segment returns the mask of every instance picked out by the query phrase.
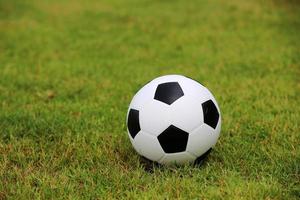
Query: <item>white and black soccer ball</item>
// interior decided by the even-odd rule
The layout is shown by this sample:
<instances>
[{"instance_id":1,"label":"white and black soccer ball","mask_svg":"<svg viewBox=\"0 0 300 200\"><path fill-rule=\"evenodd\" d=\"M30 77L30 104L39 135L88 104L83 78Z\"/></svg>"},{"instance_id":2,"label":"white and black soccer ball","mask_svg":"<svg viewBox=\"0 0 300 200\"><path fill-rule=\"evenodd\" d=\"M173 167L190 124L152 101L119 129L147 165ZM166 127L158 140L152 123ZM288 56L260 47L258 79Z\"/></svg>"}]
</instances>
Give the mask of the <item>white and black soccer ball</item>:
<instances>
[{"instance_id":1,"label":"white and black soccer ball","mask_svg":"<svg viewBox=\"0 0 300 200\"><path fill-rule=\"evenodd\" d=\"M136 151L141 155L153 161L164 164L170 164L175 163L180 164L193 162L203 158L211 149L216 143L220 133L221 127L221 123L220 110L215 99L209 90L198 82L184 76L178 75L168 75L154 79L139 90L132 100L130 104L127 116L127 122L128 134L131 142Z\"/></svg>"}]
</instances>

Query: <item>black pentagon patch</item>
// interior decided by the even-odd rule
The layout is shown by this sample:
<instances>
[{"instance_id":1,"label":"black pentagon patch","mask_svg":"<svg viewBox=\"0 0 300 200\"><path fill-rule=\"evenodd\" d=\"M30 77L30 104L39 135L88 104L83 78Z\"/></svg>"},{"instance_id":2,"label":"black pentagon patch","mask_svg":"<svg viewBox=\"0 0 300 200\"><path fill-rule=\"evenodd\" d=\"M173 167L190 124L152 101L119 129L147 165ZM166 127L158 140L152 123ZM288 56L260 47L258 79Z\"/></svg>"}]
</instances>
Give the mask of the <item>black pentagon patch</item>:
<instances>
[{"instance_id":1,"label":"black pentagon patch","mask_svg":"<svg viewBox=\"0 0 300 200\"><path fill-rule=\"evenodd\" d=\"M171 125L158 136L158 138L159 142L165 153L173 153L182 152L186 150L187 143L189 134L186 132L172 125Z\"/></svg>"},{"instance_id":2,"label":"black pentagon patch","mask_svg":"<svg viewBox=\"0 0 300 200\"><path fill-rule=\"evenodd\" d=\"M132 137L133 139L141 129L140 130L139 115L139 111L134 109L130 109L128 117L127 125L129 132Z\"/></svg>"},{"instance_id":3,"label":"black pentagon patch","mask_svg":"<svg viewBox=\"0 0 300 200\"><path fill-rule=\"evenodd\" d=\"M212 148L211 148L202 155L197 158L194 163L196 165L201 165L206 159L209 153L211 152Z\"/></svg>"},{"instance_id":4,"label":"black pentagon patch","mask_svg":"<svg viewBox=\"0 0 300 200\"><path fill-rule=\"evenodd\" d=\"M203 103L202 104L203 113L204 117L204 123L210 126L215 129L218 123L219 117L219 113L215 105L212 100L209 100Z\"/></svg>"},{"instance_id":5,"label":"black pentagon patch","mask_svg":"<svg viewBox=\"0 0 300 200\"><path fill-rule=\"evenodd\" d=\"M156 90L154 99L155 99L162 102L167 104L170 105L178 99L184 95L184 94L178 82L169 82L165 83L159 84Z\"/></svg>"}]
</instances>

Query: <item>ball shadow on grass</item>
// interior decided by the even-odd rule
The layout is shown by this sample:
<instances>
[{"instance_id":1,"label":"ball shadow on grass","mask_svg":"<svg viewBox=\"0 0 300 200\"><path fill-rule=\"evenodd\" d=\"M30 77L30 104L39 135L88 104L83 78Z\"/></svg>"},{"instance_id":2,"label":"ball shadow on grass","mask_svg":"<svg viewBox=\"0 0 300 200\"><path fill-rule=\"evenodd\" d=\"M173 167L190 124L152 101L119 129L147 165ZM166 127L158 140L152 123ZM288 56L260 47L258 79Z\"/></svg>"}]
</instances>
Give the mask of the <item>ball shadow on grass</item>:
<instances>
[{"instance_id":1,"label":"ball shadow on grass","mask_svg":"<svg viewBox=\"0 0 300 200\"><path fill-rule=\"evenodd\" d=\"M145 157L141 156L140 159L140 163L142 167L145 171L145 172L152 173L157 169L163 170L168 168L166 166L148 159ZM191 167L198 168L203 167L208 159L208 156L212 150L212 148L210 148L210 149L196 159L192 165L191 163ZM176 166L180 167L182 166L178 165ZM175 166L177 165L172 165Z\"/></svg>"}]
</instances>

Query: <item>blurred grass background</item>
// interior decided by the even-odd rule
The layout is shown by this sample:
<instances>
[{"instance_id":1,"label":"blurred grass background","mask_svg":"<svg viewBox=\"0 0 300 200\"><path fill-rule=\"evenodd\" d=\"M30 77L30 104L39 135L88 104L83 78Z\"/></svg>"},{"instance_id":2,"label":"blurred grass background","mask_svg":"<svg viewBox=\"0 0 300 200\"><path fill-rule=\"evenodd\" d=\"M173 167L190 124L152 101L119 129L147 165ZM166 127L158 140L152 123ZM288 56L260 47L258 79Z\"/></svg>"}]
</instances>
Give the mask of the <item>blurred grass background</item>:
<instances>
[{"instance_id":1,"label":"blurred grass background","mask_svg":"<svg viewBox=\"0 0 300 200\"><path fill-rule=\"evenodd\" d=\"M300 85L300 5L298 1L260 0L247 1L203 0L184 1L180 0L130 0L126 1L114 0L90 1L76 0L72 1L62 0L0 0L0 199L169 199L298 199L300 195L300 177L299 173L300 153L299 119ZM134 93L144 84L157 76L176 73L189 76L209 87L218 101L222 112L223 125L219 142L202 167L187 166L179 168L148 168L134 151L126 134L125 120L127 107Z\"/></svg>"}]
</instances>

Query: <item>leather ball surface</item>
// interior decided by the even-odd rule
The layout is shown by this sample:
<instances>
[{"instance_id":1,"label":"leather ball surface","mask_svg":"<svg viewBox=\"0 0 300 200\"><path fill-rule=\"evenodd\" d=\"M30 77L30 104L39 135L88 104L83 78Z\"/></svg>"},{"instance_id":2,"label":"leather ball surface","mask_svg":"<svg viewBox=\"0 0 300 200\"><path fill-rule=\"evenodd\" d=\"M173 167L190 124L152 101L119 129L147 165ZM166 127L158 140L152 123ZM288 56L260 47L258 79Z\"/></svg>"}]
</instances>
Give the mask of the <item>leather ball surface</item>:
<instances>
[{"instance_id":1,"label":"leather ball surface","mask_svg":"<svg viewBox=\"0 0 300 200\"><path fill-rule=\"evenodd\" d=\"M208 154L217 142L221 128L221 119L220 110L214 97L208 89L196 81L181 75L166 75L153 80L140 89L133 98L128 109L127 120L128 135L135 150L142 156L153 161L163 164L181 164L194 162L203 159L203 156Z\"/></svg>"}]
</instances>

